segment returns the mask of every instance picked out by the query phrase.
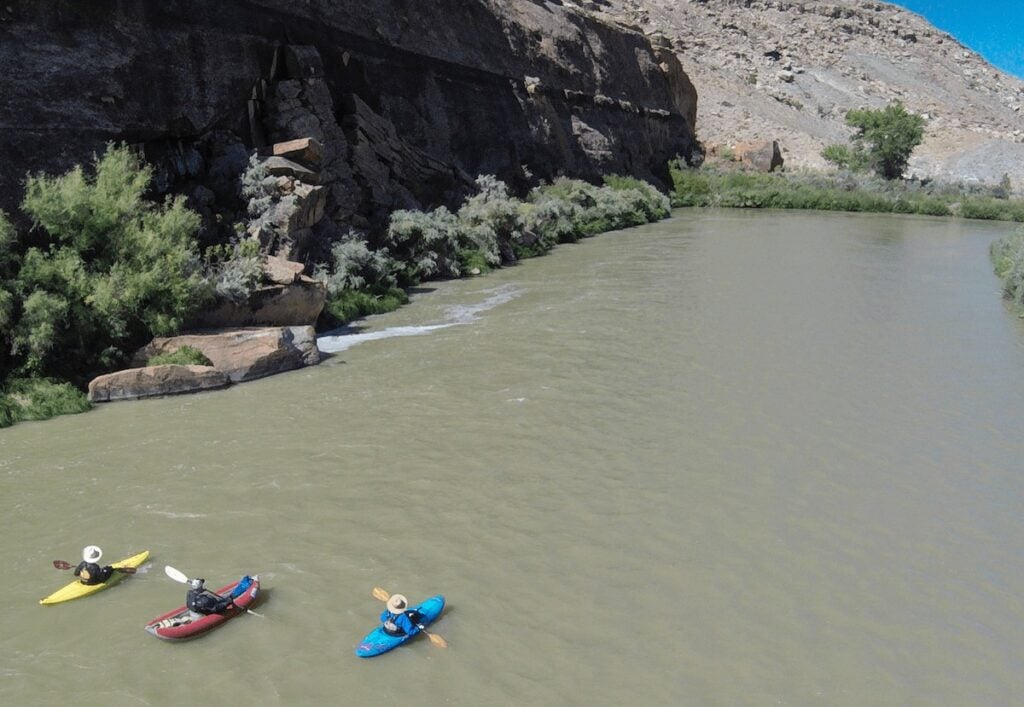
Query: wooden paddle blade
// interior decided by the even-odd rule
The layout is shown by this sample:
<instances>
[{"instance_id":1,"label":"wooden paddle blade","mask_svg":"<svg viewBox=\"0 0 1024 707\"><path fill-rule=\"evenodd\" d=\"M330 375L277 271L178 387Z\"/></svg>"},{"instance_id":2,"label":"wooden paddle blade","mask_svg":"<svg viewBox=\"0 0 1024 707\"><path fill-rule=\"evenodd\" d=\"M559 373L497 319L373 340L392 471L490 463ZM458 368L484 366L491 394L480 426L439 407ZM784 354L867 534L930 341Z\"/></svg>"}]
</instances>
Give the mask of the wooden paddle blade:
<instances>
[{"instance_id":1,"label":"wooden paddle blade","mask_svg":"<svg viewBox=\"0 0 1024 707\"><path fill-rule=\"evenodd\" d=\"M379 587L375 587L372 593L375 598L381 601L387 602L390 597L390 593L383 589Z\"/></svg>"},{"instance_id":2,"label":"wooden paddle blade","mask_svg":"<svg viewBox=\"0 0 1024 707\"><path fill-rule=\"evenodd\" d=\"M73 566L69 563L65 561L61 560L54 560L53 565L56 569L63 570L67 570L72 568Z\"/></svg>"},{"instance_id":3,"label":"wooden paddle blade","mask_svg":"<svg viewBox=\"0 0 1024 707\"><path fill-rule=\"evenodd\" d=\"M432 633L428 633L424 630L423 632L426 633L431 643L439 647L446 648L448 647L447 641L439 635Z\"/></svg>"}]
</instances>

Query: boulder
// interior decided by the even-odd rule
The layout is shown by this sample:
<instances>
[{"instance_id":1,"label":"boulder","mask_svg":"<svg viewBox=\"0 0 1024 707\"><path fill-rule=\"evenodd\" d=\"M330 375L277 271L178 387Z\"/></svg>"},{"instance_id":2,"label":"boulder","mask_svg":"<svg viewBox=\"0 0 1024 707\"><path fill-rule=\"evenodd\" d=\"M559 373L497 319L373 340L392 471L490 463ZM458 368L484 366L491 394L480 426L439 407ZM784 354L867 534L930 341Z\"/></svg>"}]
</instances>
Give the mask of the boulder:
<instances>
[{"instance_id":1,"label":"boulder","mask_svg":"<svg viewBox=\"0 0 1024 707\"><path fill-rule=\"evenodd\" d=\"M737 160L742 162L749 169L762 172L770 172L783 166L784 161L777 141L768 141L761 143L740 144L735 147L734 152Z\"/></svg>"},{"instance_id":2,"label":"boulder","mask_svg":"<svg viewBox=\"0 0 1024 707\"><path fill-rule=\"evenodd\" d=\"M290 261L280 257L274 256L268 256L265 261L263 266L263 270L265 278L274 284L283 285L289 285L295 282L302 273L305 267L302 263Z\"/></svg>"},{"instance_id":3,"label":"boulder","mask_svg":"<svg viewBox=\"0 0 1024 707\"><path fill-rule=\"evenodd\" d=\"M119 371L97 377L90 382L88 389L88 399L92 402L104 402L135 399L178 394L191 393L221 388L229 385L230 381L225 373L209 366L168 364L168 365L147 366Z\"/></svg>"},{"instance_id":4,"label":"boulder","mask_svg":"<svg viewBox=\"0 0 1024 707\"><path fill-rule=\"evenodd\" d=\"M202 352L213 364L217 371L225 375L232 382L242 382L320 363L320 353L316 343L316 335L313 326L297 326L269 328L249 328L215 331L199 334L187 334L174 337L156 337L145 347L136 353L134 361L146 360L155 355L172 352L184 346L190 346Z\"/></svg>"},{"instance_id":5,"label":"boulder","mask_svg":"<svg viewBox=\"0 0 1024 707\"><path fill-rule=\"evenodd\" d=\"M317 167L321 163L323 152L323 147L316 139L309 137L274 144L271 153L310 167Z\"/></svg>"},{"instance_id":6,"label":"boulder","mask_svg":"<svg viewBox=\"0 0 1024 707\"><path fill-rule=\"evenodd\" d=\"M319 174L305 167L298 163L284 157L275 155L268 158L262 162L270 175L292 177L308 184L317 184L319 181Z\"/></svg>"},{"instance_id":7,"label":"boulder","mask_svg":"<svg viewBox=\"0 0 1024 707\"><path fill-rule=\"evenodd\" d=\"M191 330L248 327L283 327L315 324L325 304L327 296L326 286L321 282L299 275L290 285L277 284L258 288L251 294L246 302L241 304L225 301L194 316L187 324L186 328Z\"/></svg>"}]
</instances>

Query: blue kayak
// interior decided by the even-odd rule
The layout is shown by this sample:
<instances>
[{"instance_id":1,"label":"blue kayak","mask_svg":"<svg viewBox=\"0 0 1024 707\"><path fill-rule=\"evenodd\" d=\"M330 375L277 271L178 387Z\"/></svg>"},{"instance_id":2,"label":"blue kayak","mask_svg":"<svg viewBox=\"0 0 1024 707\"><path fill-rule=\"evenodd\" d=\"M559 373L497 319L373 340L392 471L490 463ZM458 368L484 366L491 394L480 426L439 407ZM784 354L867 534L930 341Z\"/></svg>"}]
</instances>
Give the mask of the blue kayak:
<instances>
[{"instance_id":1,"label":"blue kayak","mask_svg":"<svg viewBox=\"0 0 1024 707\"><path fill-rule=\"evenodd\" d=\"M366 658L375 656L391 650L406 642L421 632L418 628L411 633L400 636L393 636L384 631L382 627L378 626L365 637L355 651L357 656ZM445 601L443 595L437 595L428 599L413 609L421 614L421 625L426 626L433 622L441 613L444 607Z\"/></svg>"}]
</instances>

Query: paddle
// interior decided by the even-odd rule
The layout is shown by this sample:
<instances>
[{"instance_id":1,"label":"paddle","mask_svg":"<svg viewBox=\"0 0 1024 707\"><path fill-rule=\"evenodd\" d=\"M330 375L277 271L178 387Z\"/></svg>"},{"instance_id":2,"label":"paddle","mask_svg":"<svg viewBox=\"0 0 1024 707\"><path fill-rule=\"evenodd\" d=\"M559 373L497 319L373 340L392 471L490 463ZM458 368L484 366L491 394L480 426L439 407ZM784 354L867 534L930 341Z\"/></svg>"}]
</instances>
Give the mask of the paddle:
<instances>
[{"instance_id":1,"label":"paddle","mask_svg":"<svg viewBox=\"0 0 1024 707\"><path fill-rule=\"evenodd\" d=\"M170 566L165 566L165 574L175 581L185 584L190 584L190 579L184 573ZM260 618L265 618L264 616L246 607L240 606L233 601L233 598L228 598L231 605L245 612ZM221 599L227 598L220 595L204 587L205 591Z\"/></svg>"},{"instance_id":2,"label":"paddle","mask_svg":"<svg viewBox=\"0 0 1024 707\"><path fill-rule=\"evenodd\" d=\"M416 624L417 628L428 636L431 643L439 647L445 648L448 647L447 641L438 634L429 632L423 624ZM375 598L386 603L392 594L382 588L375 587L372 593Z\"/></svg>"},{"instance_id":3,"label":"paddle","mask_svg":"<svg viewBox=\"0 0 1024 707\"><path fill-rule=\"evenodd\" d=\"M62 560L54 560L53 565L56 569L63 570L73 569L76 566ZM138 569L131 567L113 567L114 570L125 574L135 574Z\"/></svg>"}]
</instances>

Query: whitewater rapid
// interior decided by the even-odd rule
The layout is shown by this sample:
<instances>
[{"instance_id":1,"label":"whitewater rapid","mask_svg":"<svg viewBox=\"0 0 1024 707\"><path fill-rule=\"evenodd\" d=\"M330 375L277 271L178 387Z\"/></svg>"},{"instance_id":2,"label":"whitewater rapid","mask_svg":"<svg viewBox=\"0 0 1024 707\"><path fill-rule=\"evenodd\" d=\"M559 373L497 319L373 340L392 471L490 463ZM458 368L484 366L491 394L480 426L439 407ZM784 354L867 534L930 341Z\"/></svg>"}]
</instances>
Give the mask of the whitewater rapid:
<instances>
[{"instance_id":1,"label":"whitewater rapid","mask_svg":"<svg viewBox=\"0 0 1024 707\"><path fill-rule=\"evenodd\" d=\"M445 310L443 320L437 323L424 325L391 327L379 331L359 332L348 326L324 334L317 339L318 348L323 353L331 354L341 352L367 341L409 336L425 335L437 330L468 324L478 319L481 314L514 299L524 293L521 288L511 285L505 285L482 292L488 296L482 301L473 305L462 305L450 307Z\"/></svg>"}]
</instances>

